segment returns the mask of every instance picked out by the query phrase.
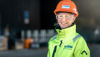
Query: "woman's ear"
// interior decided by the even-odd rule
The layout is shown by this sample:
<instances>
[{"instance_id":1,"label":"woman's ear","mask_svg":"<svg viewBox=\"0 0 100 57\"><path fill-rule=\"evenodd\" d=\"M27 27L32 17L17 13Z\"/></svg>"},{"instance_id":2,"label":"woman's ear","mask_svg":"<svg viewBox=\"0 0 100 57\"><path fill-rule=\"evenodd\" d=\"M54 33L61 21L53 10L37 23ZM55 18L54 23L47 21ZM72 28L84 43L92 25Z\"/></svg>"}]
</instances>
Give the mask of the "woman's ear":
<instances>
[{"instance_id":1,"label":"woman's ear","mask_svg":"<svg viewBox=\"0 0 100 57\"><path fill-rule=\"evenodd\" d=\"M72 17L74 22L76 18L74 14Z\"/></svg>"},{"instance_id":2,"label":"woman's ear","mask_svg":"<svg viewBox=\"0 0 100 57\"><path fill-rule=\"evenodd\" d=\"M76 18L74 15L74 22Z\"/></svg>"}]
</instances>

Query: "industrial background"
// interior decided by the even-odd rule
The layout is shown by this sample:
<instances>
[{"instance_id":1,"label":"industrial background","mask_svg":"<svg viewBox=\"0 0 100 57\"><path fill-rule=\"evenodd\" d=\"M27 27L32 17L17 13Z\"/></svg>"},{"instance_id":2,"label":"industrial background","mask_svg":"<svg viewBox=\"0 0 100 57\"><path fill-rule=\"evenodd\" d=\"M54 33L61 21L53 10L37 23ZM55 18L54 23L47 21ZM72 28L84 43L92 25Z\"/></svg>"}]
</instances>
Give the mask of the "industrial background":
<instances>
[{"instance_id":1,"label":"industrial background","mask_svg":"<svg viewBox=\"0 0 100 57\"><path fill-rule=\"evenodd\" d=\"M48 45L48 41L50 38L51 37L56 34L55 28L56 20L55 16L53 12L55 10L57 3L61 0L0 0L0 57L33 57L46 57L48 49L47 50ZM76 22L77 26L77 32L78 32L84 37L87 42L91 52L91 57L99 57L100 51L100 18L100 0L73 0L76 4L78 8L79 13L79 17L78 17Z\"/></svg>"}]
</instances>

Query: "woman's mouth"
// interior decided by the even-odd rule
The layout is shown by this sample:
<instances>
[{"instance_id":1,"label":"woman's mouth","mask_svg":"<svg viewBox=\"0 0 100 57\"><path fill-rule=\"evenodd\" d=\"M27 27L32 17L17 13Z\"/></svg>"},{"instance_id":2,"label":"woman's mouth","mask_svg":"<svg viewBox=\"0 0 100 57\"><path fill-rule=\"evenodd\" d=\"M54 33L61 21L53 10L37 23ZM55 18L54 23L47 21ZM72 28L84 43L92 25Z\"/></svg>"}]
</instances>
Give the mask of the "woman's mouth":
<instances>
[{"instance_id":1,"label":"woman's mouth","mask_svg":"<svg viewBox=\"0 0 100 57\"><path fill-rule=\"evenodd\" d=\"M62 25L66 25L68 23L61 23Z\"/></svg>"}]
</instances>

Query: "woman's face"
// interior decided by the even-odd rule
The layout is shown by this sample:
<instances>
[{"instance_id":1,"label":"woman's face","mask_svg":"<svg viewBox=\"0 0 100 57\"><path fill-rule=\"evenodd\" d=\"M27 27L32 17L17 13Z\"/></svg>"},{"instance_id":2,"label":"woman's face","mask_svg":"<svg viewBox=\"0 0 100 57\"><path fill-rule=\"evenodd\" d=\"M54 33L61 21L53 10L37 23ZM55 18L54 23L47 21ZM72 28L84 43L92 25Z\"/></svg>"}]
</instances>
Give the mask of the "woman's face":
<instances>
[{"instance_id":1,"label":"woman's face","mask_svg":"<svg viewBox=\"0 0 100 57\"><path fill-rule=\"evenodd\" d=\"M74 14L68 13L58 13L56 16L57 21L61 28L63 29L68 27L72 25L72 24L75 20L75 18Z\"/></svg>"}]
</instances>

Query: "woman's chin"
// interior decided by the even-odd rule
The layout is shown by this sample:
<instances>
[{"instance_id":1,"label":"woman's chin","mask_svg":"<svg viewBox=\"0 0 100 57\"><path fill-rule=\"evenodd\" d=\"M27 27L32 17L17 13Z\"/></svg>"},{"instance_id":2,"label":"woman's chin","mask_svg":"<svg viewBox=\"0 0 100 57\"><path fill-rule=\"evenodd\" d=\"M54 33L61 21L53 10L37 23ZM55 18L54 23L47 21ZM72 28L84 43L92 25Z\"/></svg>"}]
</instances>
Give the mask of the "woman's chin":
<instances>
[{"instance_id":1,"label":"woman's chin","mask_svg":"<svg viewBox=\"0 0 100 57\"><path fill-rule=\"evenodd\" d=\"M64 29L68 27L69 26L61 26L62 29Z\"/></svg>"}]
</instances>

